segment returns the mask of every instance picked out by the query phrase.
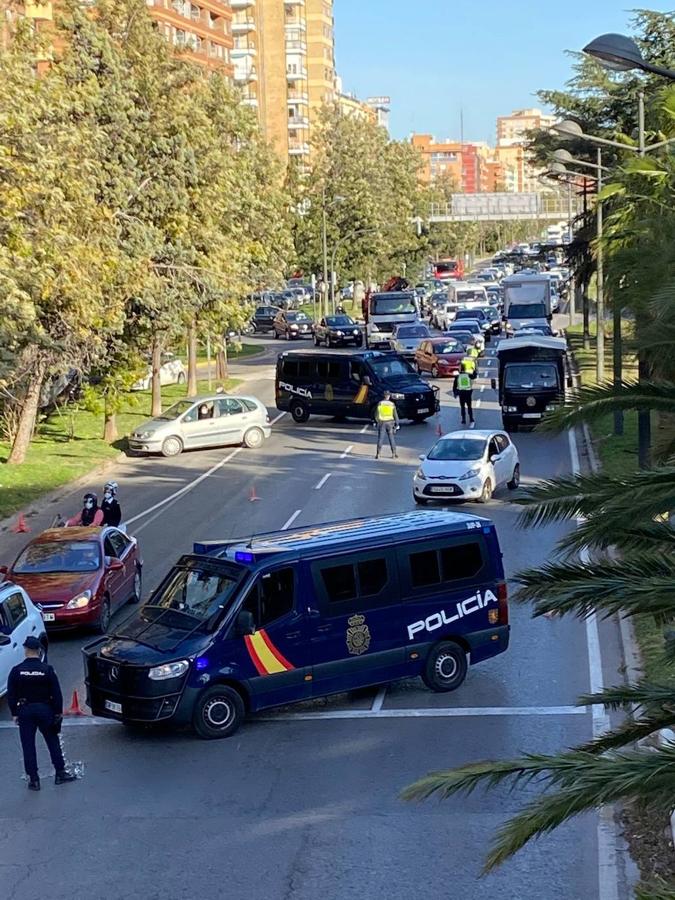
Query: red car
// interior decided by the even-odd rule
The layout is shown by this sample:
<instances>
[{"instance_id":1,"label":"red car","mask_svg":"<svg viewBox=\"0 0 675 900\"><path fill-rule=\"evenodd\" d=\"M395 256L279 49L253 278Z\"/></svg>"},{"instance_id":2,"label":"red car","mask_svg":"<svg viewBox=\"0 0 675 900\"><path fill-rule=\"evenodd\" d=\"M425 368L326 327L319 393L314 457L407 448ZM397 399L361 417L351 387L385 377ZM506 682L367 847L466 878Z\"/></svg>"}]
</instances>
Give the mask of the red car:
<instances>
[{"instance_id":1,"label":"red car","mask_svg":"<svg viewBox=\"0 0 675 900\"><path fill-rule=\"evenodd\" d=\"M451 337L437 337L422 341L415 354L415 366L420 373L429 372L433 378L444 377L453 377L457 375L462 361L467 353L463 344Z\"/></svg>"},{"instance_id":2,"label":"red car","mask_svg":"<svg viewBox=\"0 0 675 900\"><path fill-rule=\"evenodd\" d=\"M47 530L30 542L19 555L11 567L1 566L0 570L8 579L24 588L35 604L40 604L47 630L87 626L103 633L107 628L112 614L125 603L140 601L142 562L136 540L115 527L69 527Z\"/></svg>"}]
</instances>

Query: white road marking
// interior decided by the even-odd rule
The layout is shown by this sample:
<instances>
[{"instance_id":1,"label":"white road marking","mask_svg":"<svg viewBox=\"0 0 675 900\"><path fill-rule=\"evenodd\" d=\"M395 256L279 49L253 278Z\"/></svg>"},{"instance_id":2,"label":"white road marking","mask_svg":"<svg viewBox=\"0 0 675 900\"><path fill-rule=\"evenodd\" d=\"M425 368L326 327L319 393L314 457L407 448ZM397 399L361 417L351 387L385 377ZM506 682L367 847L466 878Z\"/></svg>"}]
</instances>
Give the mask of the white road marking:
<instances>
[{"instance_id":1,"label":"white road marking","mask_svg":"<svg viewBox=\"0 0 675 900\"><path fill-rule=\"evenodd\" d=\"M617 830L612 806L602 806L598 812L597 836L598 840L598 900L618 900ZM597 617L594 611L585 621L590 688L591 693L598 693L604 689L601 649ZM597 738L611 728L609 717L603 706L595 704L591 708L593 736ZM569 429L568 434L572 471L575 476L581 472L578 446L574 429ZM585 548L581 552L580 557L585 564L590 564L590 555Z\"/></svg>"},{"instance_id":2,"label":"white road marking","mask_svg":"<svg viewBox=\"0 0 675 900\"><path fill-rule=\"evenodd\" d=\"M340 457L341 459L345 459L353 449L353 445L349 445L343 452Z\"/></svg>"},{"instance_id":3,"label":"white road marking","mask_svg":"<svg viewBox=\"0 0 675 900\"><path fill-rule=\"evenodd\" d=\"M372 712L379 712L382 708L386 695L387 691L387 687L385 684L379 691L374 699L371 709Z\"/></svg>"},{"instance_id":4,"label":"white road marking","mask_svg":"<svg viewBox=\"0 0 675 900\"><path fill-rule=\"evenodd\" d=\"M461 717L554 716L585 715L588 711L586 707L564 706L542 707L486 707L375 709L380 696L384 699L384 688L376 697L372 709L355 709L269 714L259 716L256 720L265 722L288 721L407 718L457 718ZM64 718L63 727L77 727L111 725L121 724L116 720L85 715L81 717ZM16 725L9 721L1 721L0 729L17 729Z\"/></svg>"},{"instance_id":5,"label":"white road marking","mask_svg":"<svg viewBox=\"0 0 675 900\"><path fill-rule=\"evenodd\" d=\"M284 531L290 528L302 511L301 509L297 509L291 516L283 526L281 530Z\"/></svg>"},{"instance_id":6,"label":"white road marking","mask_svg":"<svg viewBox=\"0 0 675 900\"><path fill-rule=\"evenodd\" d=\"M169 495L165 498L137 515L126 520L128 526L141 519L187 493L193 489L229 462L245 448L239 446L218 463L179 490ZM276 424L282 417L286 415L286 412L282 412L269 423L272 425ZM143 524L142 528L145 528L150 522ZM135 530L140 532L140 528Z\"/></svg>"},{"instance_id":7,"label":"white road marking","mask_svg":"<svg viewBox=\"0 0 675 900\"><path fill-rule=\"evenodd\" d=\"M366 432L370 430L371 426L368 422L366 425L364 425L360 432L361 434L365 434Z\"/></svg>"},{"instance_id":8,"label":"white road marking","mask_svg":"<svg viewBox=\"0 0 675 900\"><path fill-rule=\"evenodd\" d=\"M332 473L327 473L315 486L314 490L320 490L324 485L330 477Z\"/></svg>"}]
</instances>

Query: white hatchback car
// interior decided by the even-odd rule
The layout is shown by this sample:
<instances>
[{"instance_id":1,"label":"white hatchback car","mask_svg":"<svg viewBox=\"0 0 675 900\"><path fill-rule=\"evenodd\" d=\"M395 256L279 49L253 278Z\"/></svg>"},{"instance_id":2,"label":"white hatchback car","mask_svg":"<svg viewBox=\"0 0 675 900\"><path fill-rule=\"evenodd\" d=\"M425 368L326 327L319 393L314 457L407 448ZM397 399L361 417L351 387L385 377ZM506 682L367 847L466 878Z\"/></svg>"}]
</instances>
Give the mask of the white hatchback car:
<instances>
[{"instance_id":1,"label":"white hatchback car","mask_svg":"<svg viewBox=\"0 0 675 900\"><path fill-rule=\"evenodd\" d=\"M168 352L161 353L161 363L159 371L161 385L185 384L187 379L187 374L184 366L181 360L173 354ZM150 366L146 375L134 383L130 389L133 391L143 391L151 389L152 379L152 367Z\"/></svg>"},{"instance_id":2,"label":"white hatchback car","mask_svg":"<svg viewBox=\"0 0 675 900\"><path fill-rule=\"evenodd\" d=\"M7 681L10 670L24 659L23 643L28 636L35 636L40 640L46 652L48 644L46 632L41 612L22 588L10 582L5 582L0 585L0 696L5 695L7 688Z\"/></svg>"},{"instance_id":3,"label":"white hatchback car","mask_svg":"<svg viewBox=\"0 0 675 900\"><path fill-rule=\"evenodd\" d=\"M488 502L495 490L505 484L512 490L518 488L520 481L520 468L518 452L507 434L501 431L477 430L463 430L449 433L440 438L427 454L420 456L421 463L413 479L413 496L416 503L425 504L432 500L445 500L449 499L472 500L482 503Z\"/></svg>"}]
</instances>

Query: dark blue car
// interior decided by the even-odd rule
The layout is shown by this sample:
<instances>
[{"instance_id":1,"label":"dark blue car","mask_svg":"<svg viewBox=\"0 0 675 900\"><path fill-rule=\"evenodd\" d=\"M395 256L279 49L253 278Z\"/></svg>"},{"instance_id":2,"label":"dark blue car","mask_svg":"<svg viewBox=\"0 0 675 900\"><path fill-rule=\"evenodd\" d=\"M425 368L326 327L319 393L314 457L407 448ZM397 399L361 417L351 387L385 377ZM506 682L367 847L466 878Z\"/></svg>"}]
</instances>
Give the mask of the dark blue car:
<instances>
[{"instance_id":1,"label":"dark blue car","mask_svg":"<svg viewBox=\"0 0 675 900\"><path fill-rule=\"evenodd\" d=\"M88 702L94 714L129 723L190 725L204 739L231 736L248 712L420 675L433 691L454 691L464 682L468 667L507 650L509 639L507 593L495 525L485 518L448 511L418 511L398 515L353 520L260 536L252 540L195 544L194 554L181 557L145 605L113 635L101 638L84 649Z\"/></svg>"}]
</instances>

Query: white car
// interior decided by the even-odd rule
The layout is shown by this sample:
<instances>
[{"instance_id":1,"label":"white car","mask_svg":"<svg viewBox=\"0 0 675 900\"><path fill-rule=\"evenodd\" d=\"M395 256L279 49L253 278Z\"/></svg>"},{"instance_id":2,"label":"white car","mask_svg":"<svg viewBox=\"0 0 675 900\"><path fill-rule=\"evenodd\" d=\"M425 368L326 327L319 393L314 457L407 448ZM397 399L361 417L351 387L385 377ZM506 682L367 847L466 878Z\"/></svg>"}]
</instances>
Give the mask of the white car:
<instances>
[{"instance_id":1,"label":"white car","mask_svg":"<svg viewBox=\"0 0 675 900\"><path fill-rule=\"evenodd\" d=\"M10 670L24 659L23 643L28 636L35 636L41 641L46 653L47 647L47 636L41 612L22 588L8 581L0 584L0 696L5 695L7 688L7 681Z\"/></svg>"},{"instance_id":2,"label":"white car","mask_svg":"<svg viewBox=\"0 0 675 900\"><path fill-rule=\"evenodd\" d=\"M181 360L171 353L166 352L161 354L160 376L160 382L162 386L174 384L185 384L187 376L185 368ZM152 380L152 369L150 366L147 375L140 379L131 386L131 391L141 391L150 389Z\"/></svg>"},{"instance_id":3,"label":"white car","mask_svg":"<svg viewBox=\"0 0 675 900\"><path fill-rule=\"evenodd\" d=\"M460 307L457 303L447 303L435 311L435 322L433 322L438 329L442 331L446 330L453 322Z\"/></svg>"},{"instance_id":4,"label":"white car","mask_svg":"<svg viewBox=\"0 0 675 900\"><path fill-rule=\"evenodd\" d=\"M520 484L520 468L518 452L507 434L502 431L478 430L462 430L449 433L440 438L427 454L420 456L421 463L413 478L413 496L416 503L424 505L433 500L461 499L487 503L495 490L505 484L513 491Z\"/></svg>"}]
</instances>

